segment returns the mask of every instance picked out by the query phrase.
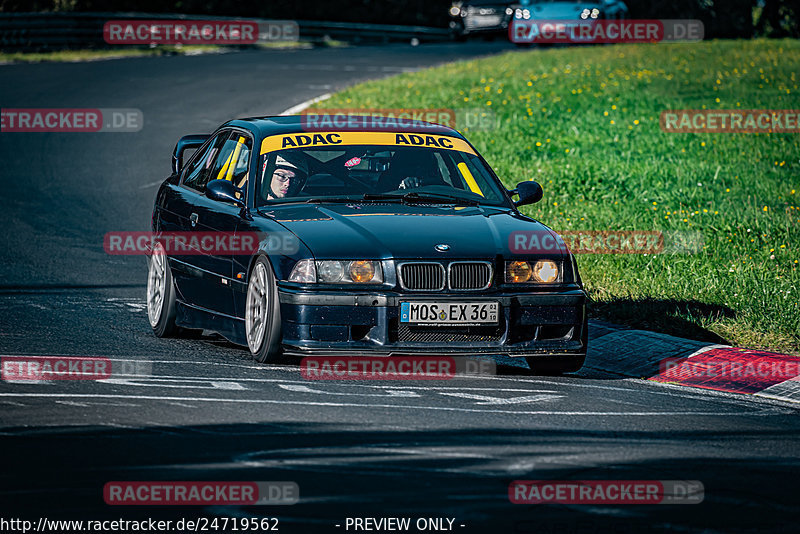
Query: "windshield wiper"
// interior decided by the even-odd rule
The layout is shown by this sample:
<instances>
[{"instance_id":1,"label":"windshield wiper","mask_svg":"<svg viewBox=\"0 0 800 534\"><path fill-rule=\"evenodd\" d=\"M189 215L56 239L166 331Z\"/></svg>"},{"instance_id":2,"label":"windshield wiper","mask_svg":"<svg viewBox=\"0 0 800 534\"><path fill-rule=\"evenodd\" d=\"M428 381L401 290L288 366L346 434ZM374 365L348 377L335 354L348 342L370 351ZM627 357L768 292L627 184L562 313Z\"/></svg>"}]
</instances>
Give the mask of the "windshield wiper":
<instances>
[{"instance_id":1,"label":"windshield wiper","mask_svg":"<svg viewBox=\"0 0 800 534\"><path fill-rule=\"evenodd\" d=\"M472 206L477 206L481 203L477 200L438 193L424 193L410 192L402 194L378 194L370 193L359 196L347 197L314 197L303 200L298 199L285 203L290 203L294 202L324 204L325 203L364 203L384 202L388 201L406 203L443 203Z\"/></svg>"},{"instance_id":2,"label":"windshield wiper","mask_svg":"<svg viewBox=\"0 0 800 534\"><path fill-rule=\"evenodd\" d=\"M481 205L479 201L456 196L438 193L424 193L410 192L402 194L367 194L363 196L364 200L398 200L402 202L441 203L448 203L472 206L476 206Z\"/></svg>"},{"instance_id":3,"label":"windshield wiper","mask_svg":"<svg viewBox=\"0 0 800 534\"><path fill-rule=\"evenodd\" d=\"M310 203L343 203L360 202L362 199L359 197L313 197L306 200L297 200L297 202Z\"/></svg>"}]
</instances>

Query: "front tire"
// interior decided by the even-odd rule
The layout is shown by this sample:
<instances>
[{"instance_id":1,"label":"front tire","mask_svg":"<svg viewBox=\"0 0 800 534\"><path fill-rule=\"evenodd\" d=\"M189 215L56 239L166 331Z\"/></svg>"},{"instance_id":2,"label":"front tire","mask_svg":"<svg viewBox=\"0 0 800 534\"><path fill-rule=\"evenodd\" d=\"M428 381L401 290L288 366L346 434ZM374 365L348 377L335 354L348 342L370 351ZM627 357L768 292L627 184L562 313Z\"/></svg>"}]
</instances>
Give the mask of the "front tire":
<instances>
[{"instance_id":1,"label":"front tire","mask_svg":"<svg viewBox=\"0 0 800 534\"><path fill-rule=\"evenodd\" d=\"M175 322L176 310L174 285L165 250L161 243L156 243L151 256L148 274L147 295L147 309L149 322L156 336L160 338L172 336L177 333L178 329Z\"/></svg>"},{"instance_id":2,"label":"front tire","mask_svg":"<svg viewBox=\"0 0 800 534\"><path fill-rule=\"evenodd\" d=\"M248 346L254 359L260 363L278 363L281 359L281 330L280 307L277 288L271 268L267 260L262 255L256 261L250 274L245 305L245 324Z\"/></svg>"}]
</instances>

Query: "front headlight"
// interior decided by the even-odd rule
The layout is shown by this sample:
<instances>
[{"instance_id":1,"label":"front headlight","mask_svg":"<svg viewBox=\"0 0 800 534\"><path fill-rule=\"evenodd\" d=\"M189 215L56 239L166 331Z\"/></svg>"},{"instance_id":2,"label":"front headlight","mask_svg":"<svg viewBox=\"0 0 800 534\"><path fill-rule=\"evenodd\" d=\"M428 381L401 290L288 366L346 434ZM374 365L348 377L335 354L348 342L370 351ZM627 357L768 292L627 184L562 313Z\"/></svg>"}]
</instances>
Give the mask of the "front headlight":
<instances>
[{"instance_id":1,"label":"front headlight","mask_svg":"<svg viewBox=\"0 0 800 534\"><path fill-rule=\"evenodd\" d=\"M356 261L350 262L348 270L351 281L358 283L365 283L376 282L375 277L377 272L375 264L377 262L365 261ZM377 282L381 282L380 278ZM378 270L380 267L378 264Z\"/></svg>"},{"instance_id":2,"label":"front headlight","mask_svg":"<svg viewBox=\"0 0 800 534\"><path fill-rule=\"evenodd\" d=\"M460 8L457 6L452 6L449 11L450 15L454 17L458 16L460 13Z\"/></svg>"},{"instance_id":3,"label":"front headlight","mask_svg":"<svg viewBox=\"0 0 800 534\"><path fill-rule=\"evenodd\" d=\"M306 259L298 262L293 269L289 278L289 282L311 283L346 284L350 283L363 284L376 284L383 283L381 261L363 260L350 261L346 260L327 260L317 261Z\"/></svg>"},{"instance_id":4,"label":"front headlight","mask_svg":"<svg viewBox=\"0 0 800 534\"><path fill-rule=\"evenodd\" d=\"M341 261L321 261L317 263L317 272L319 281L325 283L336 283L342 281L345 271Z\"/></svg>"},{"instance_id":5,"label":"front headlight","mask_svg":"<svg viewBox=\"0 0 800 534\"><path fill-rule=\"evenodd\" d=\"M532 274L532 269L529 263L524 261L516 261L514 262L507 262L506 267L506 277L505 275L506 282L515 283L524 283L530 281Z\"/></svg>"},{"instance_id":6,"label":"front headlight","mask_svg":"<svg viewBox=\"0 0 800 534\"><path fill-rule=\"evenodd\" d=\"M533 277L535 281L546 283L552 283L558 281L559 270L558 265L556 262L549 260L538 260L533 267Z\"/></svg>"},{"instance_id":7,"label":"front headlight","mask_svg":"<svg viewBox=\"0 0 800 534\"><path fill-rule=\"evenodd\" d=\"M539 260L535 262L519 261L506 262L505 277L506 283L555 283L559 281L559 276L560 272L558 263L551 260Z\"/></svg>"},{"instance_id":8,"label":"front headlight","mask_svg":"<svg viewBox=\"0 0 800 534\"><path fill-rule=\"evenodd\" d=\"M314 261L310 259L305 259L297 262L291 272L288 281L302 283L315 283L317 279L317 275L314 263Z\"/></svg>"},{"instance_id":9,"label":"front headlight","mask_svg":"<svg viewBox=\"0 0 800 534\"><path fill-rule=\"evenodd\" d=\"M595 8L591 10L587 8L580 13L580 18L584 20L590 19L598 19L600 15L599 9Z\"/></svg>"},{"instance_id":10,"label":"front headlight","mask_svg":"<svg viewBox=\"0 0 800 534\"><path fill-rule=\"evenodd\" d=\"M383 283L382 269L380 261L364 260L345 261L335 260L326 260L322 261L317 261L317 270L319 274L319 281L325 283L346 283L369 284Z\"/></svg>"}]
</instances>

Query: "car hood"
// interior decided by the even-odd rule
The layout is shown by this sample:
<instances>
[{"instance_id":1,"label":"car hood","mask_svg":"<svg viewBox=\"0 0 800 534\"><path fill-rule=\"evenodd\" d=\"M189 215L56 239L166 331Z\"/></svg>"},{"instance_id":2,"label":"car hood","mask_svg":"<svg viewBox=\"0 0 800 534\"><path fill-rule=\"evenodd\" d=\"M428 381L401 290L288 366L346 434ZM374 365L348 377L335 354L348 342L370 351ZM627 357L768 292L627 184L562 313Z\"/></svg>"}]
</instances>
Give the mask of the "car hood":
<instances>
[{"instance_id":1,"label":"car hood","mask_svg":"<svg viewBox=\"0 0 800 534\"><path fill-rule=\"evenodd\" d=\"M500 255L510 258L509 236L516 231L555 233L543 224L505 208L415 205L390 204L329 205L291 205L263 211L296 235L311 251L315 258L396 259L428 258L439 259L493 259ZM439 244L449 245L447 252L437 252L434 247ZM564 247L547 255L566 254Z\"/></svg>"}]
</instances>

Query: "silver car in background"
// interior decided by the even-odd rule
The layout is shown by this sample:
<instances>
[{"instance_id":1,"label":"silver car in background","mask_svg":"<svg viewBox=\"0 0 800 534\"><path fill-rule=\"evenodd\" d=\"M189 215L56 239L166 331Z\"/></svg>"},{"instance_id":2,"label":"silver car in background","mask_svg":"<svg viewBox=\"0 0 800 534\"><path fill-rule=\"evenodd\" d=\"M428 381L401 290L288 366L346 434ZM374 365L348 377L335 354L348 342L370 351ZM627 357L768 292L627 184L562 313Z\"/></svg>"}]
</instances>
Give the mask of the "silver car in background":
<instances>
[{"instance_id":1,"label":"silver car in background","mask_svg":"<svg viewBox=\"0 0 800 534\"><path fill-rule=\"evenodd\" d=\"M449 9L450 20L449 27L451 37L455 40L465 40L469 37L478 35L488 38L500 36L506 33L514 12L509 3L496 0L456 0Z\"/></svg>"}]
</instances>

